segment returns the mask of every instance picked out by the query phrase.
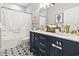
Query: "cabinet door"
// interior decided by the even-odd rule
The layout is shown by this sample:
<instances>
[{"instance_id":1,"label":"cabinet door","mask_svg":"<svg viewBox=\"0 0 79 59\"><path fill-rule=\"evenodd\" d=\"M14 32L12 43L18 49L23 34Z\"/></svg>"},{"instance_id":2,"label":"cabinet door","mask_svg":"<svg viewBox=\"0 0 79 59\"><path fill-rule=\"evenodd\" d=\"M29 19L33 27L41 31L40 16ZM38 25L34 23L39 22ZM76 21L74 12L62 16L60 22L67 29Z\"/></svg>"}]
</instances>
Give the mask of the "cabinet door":
<instances>
[{"instance_id":1,"label":"cabinet door","mask_svg":"<svg viewBox=\"0 0 79 59\"><path fill-rule=\"evenodd\" d=\"M66 56L72 56L79 55L79 43L77 42L67 40L63 40L63 55Z\"/></svg>"},{"instance_id":2,"label":"cabinet door","mask_svg":"<svg viewBox=\"0 0 79 59\"><path fill-rule=\"evenodd\" d=\"M39 55L39 42L38 35L40 34L36 33L35 32L34 43L34 51L35 49L34 53L35 55Z\"/></svg>"},{"instance_id":3,"label":"cabinet door","mask_svg":"<svg viewBox=\"0 0 79 59\"><path fill-rule=\"evenodd\" d=\"M34 33L32 32L30 32L30 51L33 52L34 48Z\"/></svg>"},{"instance_id":4,"label":"cabinet door","mask_svg":"<svg viewBox=\"0 0 79 59\"><path fill-rule=\"evenodd\" d=\"M37 48L40 46L38 45L39 43L38 35L39 34L35 33L34 42L34 46Z\"/></svg>"},{"instance_id":5,"label":"cabinet door","mask_svg":"<svg viewBox=\"0 0 79 59\"><path fill-rule=\"evenodd\" d=\"M60 38L52 37L50 39L50 53L49 51L51 57L52 56L58 56L62 55L62 44L60 44L61 40Z\"/></svg>"},{"instance_id":6,"label":"cabinet door","mask_svg":"<svg viewBox=\"0 0 79 59\"><path fill-rule=\"evenodd\" d=\"M50 49L50 56L59 56L63 54L59 51L61 50L55 47L51 46Z\"/></svg>"}]
</instances>

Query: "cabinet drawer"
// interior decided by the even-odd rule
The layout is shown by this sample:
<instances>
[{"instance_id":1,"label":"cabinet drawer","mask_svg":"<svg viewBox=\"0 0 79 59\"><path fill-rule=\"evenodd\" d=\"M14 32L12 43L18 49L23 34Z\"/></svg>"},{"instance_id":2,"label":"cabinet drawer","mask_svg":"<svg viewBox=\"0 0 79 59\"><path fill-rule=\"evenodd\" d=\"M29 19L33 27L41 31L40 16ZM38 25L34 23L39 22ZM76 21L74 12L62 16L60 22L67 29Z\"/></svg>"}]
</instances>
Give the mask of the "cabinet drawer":
<instances>
[{"instance_id":1,"label":"cabinet drawer","mask_svg":"<svg viewBox=\"0 0 79 59\"><path fill-rule=\"evenodd\" d=\"M44 35L39 35L38 37L39 41L45 45L47 45L48 41L46 36Z\"/></svg>"},{"instance_id":2,"label":"cabinet drawer","mask_svg":"<svg viewBox=\"0 0 79 59\"><path fill-rule=\"evenodd\" d=\"M44 43L39 43L39 49L41 49L47 53L48 49L48 46L43 44Z\"/></svg>"},{"instance_id":3,"label":"cabinet drawer","mask_svg":"<svg viewBox=\"0 0 79 59\"><path fill-rule=\"evenodd\" d=\"M47 35L39 34L39 37L42 39L46 39L47 37Z\"/></svg>"},{"instance_id":4,"label":"cabinet drawer","mask_svg":"<svg viewBox=\"0 0 79 59\"><path fill-rule=\"evenodd\" d=\"M46 46L48 46L48 42L43 40L39 39L39 42Z\"/></svg>"},{"instance_id":5,"label":"cabinet drawer","mask_svg":"<svg viewBox=\"0 0 79 59\"><path fill-rule=\"evenodd\" d=\"M43 51L45 50L39 49L40 55L45 56L49 55L46 53L48 52Z\"/></svg>"},{"instance_id":6,"label":"cabinet drawer","mask_svg":"<svg viewBox=\"0 0 79 59\"><path fill-rule=\"evenodd\" d=\"M46 45L41 42L39 42L39 46L46 47L49 45Z\"/></svg>"}]
</instances>

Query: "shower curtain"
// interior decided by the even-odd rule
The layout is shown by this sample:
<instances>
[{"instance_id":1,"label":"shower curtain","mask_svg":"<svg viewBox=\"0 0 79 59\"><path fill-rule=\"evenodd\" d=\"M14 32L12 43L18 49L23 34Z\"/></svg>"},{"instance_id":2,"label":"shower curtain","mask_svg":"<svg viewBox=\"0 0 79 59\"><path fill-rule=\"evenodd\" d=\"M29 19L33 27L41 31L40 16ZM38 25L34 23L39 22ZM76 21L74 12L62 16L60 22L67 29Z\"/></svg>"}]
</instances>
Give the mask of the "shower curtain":
<instances>
[{"instance_id":1,"label":"shower curtain","mask_svg":"<svg viewBox=\"0 0 79 59\"><path fill-rule=\"evenodd\" d=\"M20 31L24 28L26 27L28 30L28 27L31 27L31 14L20 12L16 11L3 8L1 10L1 16L2 14L1 18L1 22L4 28L5 26L6 30L16 31Z\"/></svg>"},{"instance_id":2,"label":"shower curtain","mask_svg":"<svg viewBox=\"0 0 79 59\"><path fill-rule=\"evenodd\" d=\"M28 41L29 37L29 31L30 31L32 27L31 24L32 18L32 14L30 14L22 12L17 11L4 8L1 8L1 25L0 23L1 27L1 50L3 50L15 47L16 46L20 43L21 43L22 40L24 40Z\"/></svg>"},{"instance_id":3,"label":"shower curtain","mask_svg":"<svg viewBox=\"0 0 79 59\"><path fill-rule=\"evenodd\" d=\"M21 33L26 33L26 36L29 36L29 31L31 30L32 26L31 22L32 24L31 20L32 22L32 14L21 12L17 11L4 8L1 8L1 18L2 30L7 31L9 31L17 33L23 32Z\"/></svg>"}]
</instances>

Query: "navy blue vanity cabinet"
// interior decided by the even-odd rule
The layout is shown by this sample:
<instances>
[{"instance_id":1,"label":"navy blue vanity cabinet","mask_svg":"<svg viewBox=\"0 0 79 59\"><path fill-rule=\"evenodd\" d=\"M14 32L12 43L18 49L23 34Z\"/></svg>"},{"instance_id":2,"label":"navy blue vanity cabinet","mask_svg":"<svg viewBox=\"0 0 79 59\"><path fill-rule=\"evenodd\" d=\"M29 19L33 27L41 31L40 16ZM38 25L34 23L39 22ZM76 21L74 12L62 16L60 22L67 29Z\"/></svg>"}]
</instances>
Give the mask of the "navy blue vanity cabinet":
<instances>
[{"instance_id":1,"label":"navy blue vanity cabinet","mask_svg":"<svg viewBox=\"0 0 79 59\"><path fill-rule=\"evenodd\" d=\"M34 54L40 56L38 55L43 56L77 56L78 55L79 57L79 42L77 42L66 39L53 36L51 36L39 33L34 32L30 32L30 51L34 53ZM75 39L74 38L74 40L75 40Z\"/></svg>"},{"instance_id":2,"label":"navy blue vanity cabinet","mask_svg":"<svg viewBox=\"0 0 79 59\"><path fill-rule=\"evenodd\" d=\"M72 41L64 39L63 42L63 56L74 56L79 55L79 42ZM74 38L74 40L75 40L75 39Z\"/></svg>"},{"instance_id":3,"label":"navy blue vanity cabinet","mask_svg":"<svg viewBox=\"0 0 79 59\"><path fill-rule=\"evenodd\" d=\"M35 35L34 32L30 32L30 52L33 52L34 50L34 39Z\"/></svg>"},{"instance_id":4,"label":"navy blue vanity cabinet","mask_svg":"<svg viewBox=\"0 0 79 59\"><path fill-rule=\"evenodd\" d=\"M50 46L50 51L49 49L50 53L49 51L50 55L51 56L62 56L63 51L62 44L62 40L59 38L55 37L51 37L49 38L50 40L50 44L49 42Z\"/></svg>"}]
</instances>

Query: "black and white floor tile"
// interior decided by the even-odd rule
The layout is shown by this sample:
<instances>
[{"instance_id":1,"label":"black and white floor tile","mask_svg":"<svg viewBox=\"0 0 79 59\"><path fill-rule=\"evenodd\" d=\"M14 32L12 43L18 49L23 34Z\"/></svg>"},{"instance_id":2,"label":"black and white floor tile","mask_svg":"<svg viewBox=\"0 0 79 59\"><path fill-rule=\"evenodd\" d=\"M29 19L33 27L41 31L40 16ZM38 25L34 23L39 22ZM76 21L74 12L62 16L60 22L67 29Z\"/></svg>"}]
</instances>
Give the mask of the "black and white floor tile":
<instances>
[{"instance_id":1,"label":"black and white floor tile","mask_svg":"<svg viewBox=\"0 0 79 59\"><path fill-rule=\"evenodd\" d=\"M27 41L22 41L22 43L17 46L13 48L8 49L3 51L0 51L0 56L33 56L33 52L32 54L29 49L30 49L30 47L28 43L25 42Z\"/></svg>"}]
</instances>

